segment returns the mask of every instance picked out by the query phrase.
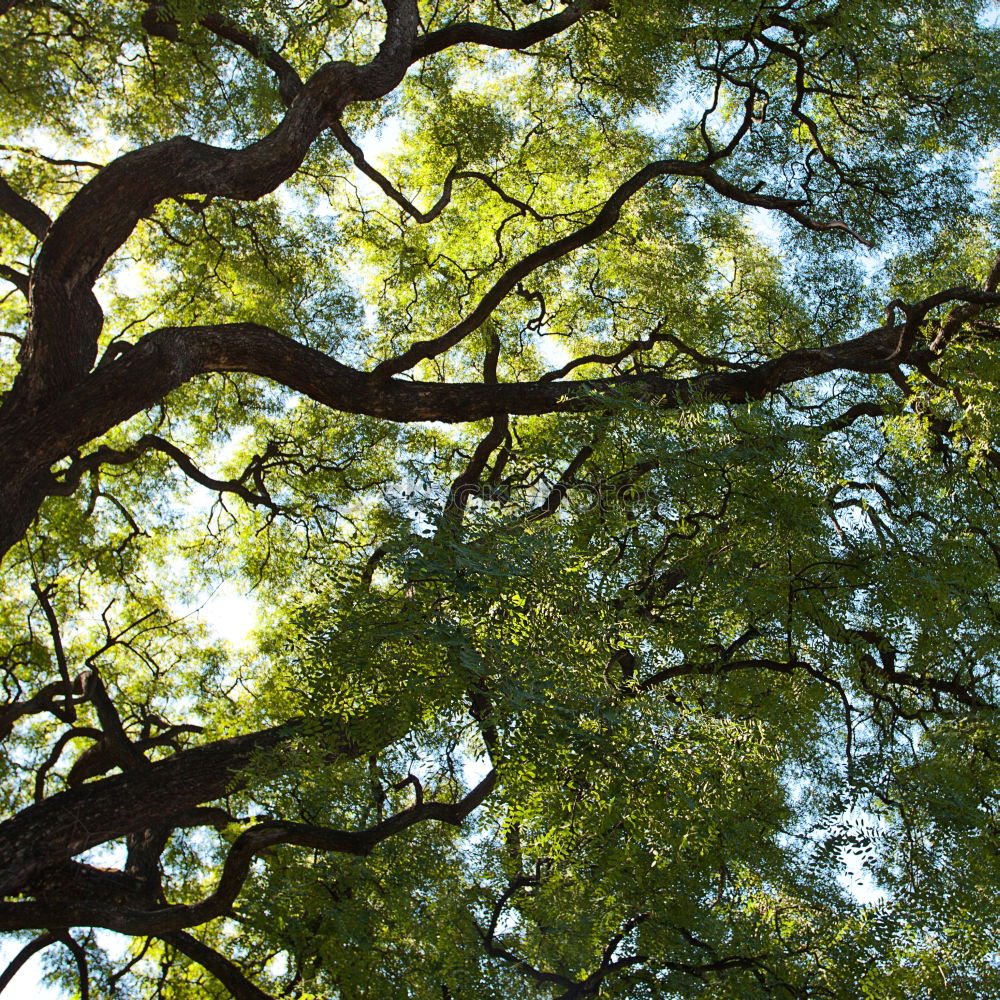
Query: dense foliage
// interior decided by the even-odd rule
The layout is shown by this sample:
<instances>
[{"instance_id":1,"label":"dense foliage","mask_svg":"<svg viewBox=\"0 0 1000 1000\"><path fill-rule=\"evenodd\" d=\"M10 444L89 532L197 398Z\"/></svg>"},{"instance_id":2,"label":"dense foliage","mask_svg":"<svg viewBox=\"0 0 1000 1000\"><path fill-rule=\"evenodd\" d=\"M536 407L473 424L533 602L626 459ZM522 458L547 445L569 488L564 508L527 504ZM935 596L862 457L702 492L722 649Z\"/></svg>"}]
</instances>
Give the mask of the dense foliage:
<instances>
[{"instance_id":1,"label":"dense foliage","mask_svg":"<svg viewBox=\"0 0 1000 1000\"><path fill-rule=\"evenodd\" d=\"M529 999L974 998L1000 995L1000 857L997 633L1000 622L998 203L991 167L1000 129L1000 54L993 5L959 0L788 0L784 2L581 0L568 6L501 0L167 1L0 0L0 548L2 552L0 922L13 958L0 989L40 950L56 987L78 997ZM256 624L244 643L223 640L212 617L253 607Z\"/></svg>"}]
</instances>

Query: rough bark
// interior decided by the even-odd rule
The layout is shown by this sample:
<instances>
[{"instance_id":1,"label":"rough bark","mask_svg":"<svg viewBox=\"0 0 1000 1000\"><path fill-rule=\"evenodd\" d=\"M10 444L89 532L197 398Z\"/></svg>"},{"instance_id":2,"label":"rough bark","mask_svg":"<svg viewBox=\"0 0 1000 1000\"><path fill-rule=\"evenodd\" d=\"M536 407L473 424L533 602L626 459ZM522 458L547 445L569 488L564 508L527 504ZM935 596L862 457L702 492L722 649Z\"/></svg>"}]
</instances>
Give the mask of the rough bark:
<instances>
[{"instance_id":1,"label":"rough bark","mask_svg":"<svg viewBox=\"0 0 1000 1000\"><path fill-rule=\"evenodd\" d=\"M267 378L342 412L365 414L393 421L434 420L448 422L476 421L501 414L536 414L591 410L601 407L603 395L627 392L655 401L661 407L677 407L695 398L737 402L762 398L785 385L839 369L875 373L912 358L893 355L903 327L879 327L857 338L830 347L798 349L747 369L712 372L686 378L667 378L653 374L616 376L567 382L541 381L526 383L431 383L382 378L350 368L325 354L264 327L247 323L205 327L167 328L149 334L115 360L105 364L34 411L0 423L0 498L8 515L0 530L0 554L20 539L47 493L55 492L50 466L116 425L162 400L169 392L198 375L213 372L248 372ZM981 293L991 303L1000 299L995 293Z\"/></svg>"},{"instance_id":2,"label":"rough bark","mask_svg":"<svg viewBox=\"0 0 1000 1000\"><path fill-rule=\"evenodd\" d=\"M9 896L29 885L37 874L92 846L161 824L193 807L219 798L239 787L239 773L256 753L274 748L294 738L300 727L293 723L197 746L161 761L66 790L22 810L0 825L0 895ZM350 755L350 744L343 744L344 755Z\"/></svg>"}]
</instances>

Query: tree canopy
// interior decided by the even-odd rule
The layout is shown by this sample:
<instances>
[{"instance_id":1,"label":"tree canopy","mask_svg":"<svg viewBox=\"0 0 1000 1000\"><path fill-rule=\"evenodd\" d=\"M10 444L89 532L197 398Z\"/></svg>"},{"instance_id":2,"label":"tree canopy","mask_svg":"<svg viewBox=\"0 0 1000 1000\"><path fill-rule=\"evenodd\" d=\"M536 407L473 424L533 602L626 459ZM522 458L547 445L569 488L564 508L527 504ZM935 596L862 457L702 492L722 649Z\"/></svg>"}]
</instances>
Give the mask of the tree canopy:
<instances>
[{"instance_id":1,"label":"tree canopy","mask_svg":"<svg viewBox=\"0 0 1000 1000\"><path fill-rule=\"evenodd\" d=\"M0 444L1 926L11 956L0 989L38 952L66 996L489 1000L684 1000L969 998L1000 995L1000 769L997 661L1000 620L999 203L992 162L1000 134L1000 50L994 5L970 0L581 1L433 0L168 0L0 0ZM223 585L253 600L258 622L245 644L227 643L211 625L209 596Z\"/></svg>"}]
</instances>

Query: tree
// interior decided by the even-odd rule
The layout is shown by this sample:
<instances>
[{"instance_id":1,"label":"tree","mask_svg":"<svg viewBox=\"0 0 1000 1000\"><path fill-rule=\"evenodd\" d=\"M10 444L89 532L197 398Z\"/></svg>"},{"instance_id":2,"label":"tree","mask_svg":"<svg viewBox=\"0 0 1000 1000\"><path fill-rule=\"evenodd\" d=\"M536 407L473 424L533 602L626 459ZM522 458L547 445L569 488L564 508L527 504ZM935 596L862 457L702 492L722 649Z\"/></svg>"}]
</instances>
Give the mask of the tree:
<instances>
[{"instance_id":1,"label":"tree","mask_svg":"<svg viewBox=\"0 0 1000 1000\"><path fill-rule=\"evenodd\" d=\"M1000 910L997 724L998 531L996 202L988 171L998 129L998 37L990 5L919 0L902 9L873 0L653 4L647 0L580 0L567 6L450 0L113 3L0 0L2 366L0 477L5 821L0 826L0 927L16 944L0 988L41 949L54 979L79 996L535 997L970 997L996 994ZM250 647L232 648L207 628L197 608L224 580L252 594L261 615Z\"/></svg>"}]
</instances>

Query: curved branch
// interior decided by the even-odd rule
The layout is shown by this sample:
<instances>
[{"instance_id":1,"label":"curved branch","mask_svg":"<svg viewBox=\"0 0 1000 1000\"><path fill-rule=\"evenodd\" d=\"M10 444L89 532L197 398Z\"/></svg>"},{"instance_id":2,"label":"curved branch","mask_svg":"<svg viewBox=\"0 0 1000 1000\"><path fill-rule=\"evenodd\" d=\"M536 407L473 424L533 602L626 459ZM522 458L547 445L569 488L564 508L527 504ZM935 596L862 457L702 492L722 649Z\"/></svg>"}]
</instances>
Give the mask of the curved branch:
<instances>
[{"instance_id":1,"label":"curved branch","mask_svg":"<svg viewBox=\"0 0 1000 1000\"><path fill-rule=\"evenodd\" d=\"M566 976L559 973L548 972L537 968L507 949L496 944L495 937L501 915L509 902L520 890L538 884L538 876L519 876L511 881L494 904L489 924L485 931L474 922L474 926L481 940L484 949L489 955L506 961L537 982L562 987L572 990L577 984Z\"/></svg>"},{"instance_id":2,"label":"curved branch","mask_svg":"<svg viewBox=\"0 0 1000 1000\"><path fill-rule=\"evenodd\" d=\"M817 433L821 437L844 430L858 420L866 416L876 418L886 415L886 410L882 405L870 402L854 404L842 413L826 421L817 428Z\"/></svg>"},{"instance_id":3,"label":"curved branch","mask_svg":"<svg viewBox=\"0 0 1000 1000\"><path fill-rule=\"evenodd\" d=\"M795 660L784 662L763 658L752 658L743 660L700 664L694 663L685 663L659 671L642 679L635 687L638 692L648 692L666 681L679 677L697 675L715 676L727 673L744 670L765 670L782 673L790 674L798 667L807 666L801 661Z\"/></svg>"},{"instance_id":4,"label":"curved branch","mask_svg":"<svg viewBox=\"0 0 1000 1000\"><path fill-rule=\"evenodd\" d=\"M888 684L895 685L920 693L935 695L947 694L965 708L973 710L992 710L996 707L956 680L937 678L925 674L919 675L898 668L896 662L896 651L885 637L871 630L861 629L847 629L848 634L855 636L874 647L878 655L878 660L866 653L860 657L865 667Z\"/></svg>"},{"instance_id":5,"label":"curved branch","mask_svg":"<svg viewBox=\"0 0 1000 1000\"><path fill-rule=\"evenodd\" d=\"M523 258L507 270L482 298L472 312L443 334L430 340L416 342L397 357L381 362L372 371L373 377L385 379L405 372L421 361L433 358L454 346L481 326L506 296L527 276L540 267L572 252L607 232L618 220L626 202L652 180L668 171L668 166L681 163L673 160L649 164L618 187L605 203L592 221L573 232L542 247Z\"/></svg>"},{"instance_id":6,"label":"curved branch","mask_svg":"<svg viewBox=\"0 0 1000 1000\"><path fill-rule=\"evenodd\" d=\"M540 221L546 218L529 204L510 195L489 175L479 171L459 169L459 162L455 164L446 176L438 200L425 212L420 210L383 174L365 158L363 150L351 139L339 118L331 126L331 130L354 163L357 169L372 181L388 197L420 224L426 224L435 220L451 201L453 184L456 179L479 180L503 201L515 207L523 214L528 214Z\"/></svg>"},{"instance_id":7,"label":"curved branch","mask_svg":"<svg viewBox=\"0 0 1000 1000\"><path fill-rule=\"evenodd\" d=\"M265 64L273 72L278 83L279 94L285 106L290 106L304 86L302 79L290 63L264 41L248 32L230 18L217 14L209 14L200 19L199 23L218 37L237 45Z\"/></svg>"},{"instance_id":8,"label":"curved branch","mask_svg":"<svg viewBox=\"0 0 1000 1000\"><path fill-rule=\"evenodd\" d=\"M33 955L57 942L57 936L51 932L45 932L34 939L23 947L11 961L0 976L0 994L4 991L17 973Z\"/></svg>"},{"instance_id":9,"label":"curved branch","mask_svg":"<svg viewBox=\"0 0 1000 1000\"><path fill-rule=\"evenodd\" d=\"M95 665L91 664L88 687L90 692L90 699L97 715L103 735L101 743L113 763L123 770L148 767L149 762L142 750L130 740L124 728L120 715L105 686Z\"/></svg>"},{"instance_id":10,"label":"curved branch","mask_svg":"<svg viewBox=\"0 0 1000 1000\"><path fill-rule=\"evenodd\" d=\"M117 465L126 465L135 461L143 454L151 450L159 451L172 459L188 478L213 491L234 493L250 505L260 505L276 511L280 508L266 492L259 494L253 492L240 480L218 480L200 470L186 452L170 442L154 434L145 434L127 449L116 449L102 445L93 452L73 461L56 487L52 491L53 495L71 494L77 489L83 476L106 464Z\"/></svg>"},{"instance_id":11,"label":"curved branch","mask_svg":"<svg viewBox=\"0 0 1000 1000\"><path fill-rule=\"evenodd\" d=\"M474 44L507 50L523 49L554 36L581 20L588 13L608 10L611 0L580 0L566 6L561 12L518 29L502 29L479 23L461 22L427 33L416 40L413 49L413 60L421 59L458 44Z\"/></svg>"},{"instance_id":12,"label":"curved branch","mask_svg":"<svg viewBox=\"0 0 1000 1000\"><path fill-rule=\"evenodd\" d=\"M47 470L55 463L118 424L162 400L170 392L201 373L235 371L253 373L272 380L332 408L402 422L425 420L460 422L478 420L505 413L528 415L591 410L606 404L607 395L639 394L673 409L697 397L737 403L765 397L783 385L839 369L884 373L899 336L894 328L880 328L828 348L796 349L745 371L724 371L673 379L651 374L634 374L567 382L492 383L425 383L396 380L379 381L267 327L253 324L229 324L203 327L167 328L151 333L123 355L99 369L36 412L8 422L0 432L0 492L8 505L8 519L0 521L0 555L19 539L44 496L61 488Z\"/></svg>"},{"instance_id":13,"label":"curved branch","mask_svg":"<svg viewBox=\"0 0 1000 1000\"><path fill-rule=\"evenodd\" d=\"M79 1000L89 1000L90 995L88 962L85 950L68 931L64 931L56 938L69 949L73 956L78 968L79 990Z\"/></svg>"},{"instance_id":14,"label":"curved branch","mask_svg":"<svg viewBox=\"0 0 1000 1000\"><path fill-rule=\"evenodd\" d=\"M540 377L538 381L547 382L561 379L577 368L589 364L617 364L638 352L650 349L658 341L667 340L681 345L689 351L693 350L671 335L661 331L666 321L661 319L645 339L632 340L618 351L612 354L594 353L572 359L560 368L547 372ZM699 360L711 360L699 355ZM723 359L713 359L719 362Z\"/></svg>"},{"instance_id":15,"label":"curved branch","mask_svg":"<svg viewBox=\"0 0 1000 1000\"><path fill-rule=\"evenodd\" d=\"M378 364L371 373L376 377L385 379L405 372L421 361L436 357L451 348L480 327L509 293L531 272L580 248L608 232L618 221L626 203L653 180L668 175L698 178L728 199L744 204L782 212L807 228L815 230L842 230L865 243L842 222L818 222L805 215L794 200L745 190L722 178L706 161L700 162L666 159L649 163L620 185L607 200L591 222L572 232L539 248L510 267L483 296L473 311L443 334L430 340L416 342L401 354Z\"/></svg>"},{"instance_id":16,"label":"curved branch","mask_svg":"<svg viewBox=\"0 0 1000 1000\"><path fill-rule=\"evenodd\" d=\"M119 761L103 731L95 730L96 736L95 742L84 750L74 761L66 776L66 783L71 787L92 778L101 776L117 767L125 769ZM182 734L203 732L204 727L194 724L182 724L168 727L166 731L155 736L134 741L132 745L144 758L147 751L166 746L179 753L180 747L176 738ZM36 801L42 798L38 795Z\"/></svg>"},{"instance_id":17,"label":"curved branch","mask_svg":"<svg viewBox=\"0 0 1000 1000\"><path fill-rule=\"evenodd\" d=\"M29 285L30 281L29 276L7 265L0 263L0 278L3 278L12 284L27 297L29 293Z\"/></svg>"},{"instance_id":18,"label":"curved branch","mask_svg":"<svg viewBox=\"0 0 1000 1000\"><path fill-rule=\"evenodd\" d=\"M36 580L32 583L31 588L39 602L48 623L55 657L63 685L63 702L66 706L67 720L71 722L76 721L76 713L73 704L73 682L69 674L69 669L63 646L58 619L48 596L54 588L52 584L42 587Z\"/></svg>"},{"instance_id":19,"label":"curved branch","mask_svg":"<svg viewBox=\"0 0 1000 1000\"><path fill-rule=\"evenodd\" d=\"M495 786L497 777L495 770L491 770L482 781L457 803L427 802L421 801L384 821L363 831L351 832L298 823L275 821L258 824L243 832L233 844L227 856L215 891L199 903L169 907L156 913L156 919L179 921L175 926L194 926L229 911L242 889L254 858L270 848L281 845L304 847L319 851L366 856L380 843L416 824L430 820L458 826L483 802Z\"/></svg>"},{"instance_id":20,"label":"curved branch","mask_svg":"<svg viewBox=\"0 0 1000 1000\"><path fill-rule=\"evenodd\" d=\"M437 383L375 378L260 324L239 323L200 327L166 328L155 331L66 391L0 428L0 501L7 504L8 518L0 520L0 556L20 539L45 496L61 489L48 470L52 465L125 420L162 401L168 393L198 375L213 372L246 372L268 378L334 409L401 422L424 420L467 422L496 416L588 411L606 405L608 396L630 394L644 397L661 407L675 408L697 399L739 403L766 397L782 386L837 370L871 373L891 372L899 364L933 360L934 354L911 349L896 357L902 327L888 324L829 347L795 349L744 370L715 371L677 379L646 373L565 382L491 383ZM1000 293L955 289L956 298L992 307L1000 305Z\"/></svg>"},{"instance_id":21,"label":"curved branch","mask_svg":"<svg viewBox=\"0 0 1000 1000\"><path fill-rule=\"evenodd\" d=\"M263 376L335 409L397 421L432 420L458 422L478 420L501 413L530 415L550 412L591 410L603 404L600 397L611 393L634 392L656 398L659 405L673 408L698 396L736 403L766 396L780 386L839 369L868 372L884 372L898 335L895 329L878 328L830 347L796 349L745 370L716 372L682 378L667 378L653 374L634 374L567 382L487 383L442 383L376 379L266 327L254 324L227 324L214 326L162 329L146 336L124 356L98 370L41 416L36 424L55 450L54 460L160 400L169 392L197 375L209 372L242 371Z\"/></svg>"},{"instance_id":22,"label":"curved branch","mask_svg":"<svg viewBox=\"0 0 1000 1000\"><path fill-rule=\"evenodd\" d=\"M0 151L17 153L43 162L53 166L67 166L72 167L76 170L83 168L99 170L106 164L94 161L71 158L49 156L32 147L7 143L0 143Z\"/></svg>"},{"instance_id":23,"label":"curved branch","mask_svg":"<svg viewBox=\"0 0 1000 1000\"><path fill-rule=\"evenodd\" d=\"M273 72L278 82L279 94L285 105L289 106L303 87L303 82L293 67L267 43L244 29L233 20L223 15L211 13L202 17L198 23L217 36L238 46L263 63ZM143 27L149 34L174 42L179 38L178 25L165 5L151 2L144 12L141 19Z\"/></svg>"},{"instance_id":24,"label":"curved branch","mask_svg":"<svg viewBox=\"0 0 1000 1000\"><path fill-rule=\"evenodd\" d=\"M91 727L80 727L67 730L60 736L35 774L35 782L34 801L38 802L44 799L45 783L48 773L57 762L66 746L74 739L81 737L99 741L103 735L101 731Z\"/></svg>"},{"instance_id":25,"label":"curved branch","mask_svg":"<svg viewBox=\"0 0 1000 1000\"><path fill-rule=\"evenodd\" d=\"M347 151L358 170L371 180L394 202L419 223L426 224L437 218L450 201L456 168L452 168L445 179L441 194L433 206L426 212L422 212L393 185L380 171L367 161L362 150L350 137L340 120L336 118L331 126L331 130L343 148Z\"/></svg>"},{"instance_id":26,"label":"curved branch","mask_svg":"<svg viewBox=\"0 0 1000 1000\"><path fill-rule=\"evenodd\" d=\"M591 11L606 9L609 0L592 0L568 6L562 12L521 29L511 30L470 23L455 24L417 38L419 17L415 0L385 0L387 28L377 56L364 67L345 62L328 62L298 88L289 65L275 63L274 53L222 17L205 26L261 58L279 75L288 96L296 92L282 121L271 133L242 149L223 149L180 136L125 154L107 165L80 190L50 228L37 263L34 328L25 345L25 369L17 386L30 400L73 383L92 366L101 322L89 302L86 314L73 302L92 286L107 260L126 240L140 220L165 199L190 194L252 201L274 190L298 168L315 139L352 102L378 100L396 87L412 62L456 44L469 42L507 49L524 47L560 32ZM69 311L77 311L76 322L67 322Z\"/></svg>"},{"instance_id":27,"label":"curved branch","mask_svg":"<svg viewBox=\"0 0 1000 1000\"><path fill-rule=\"evenodd\" d=\"M574 484L577 473L593 454L595 445L589 444L583 446L575 455L558 481L552 488L544 500L524 516L525 522L532 522L553 516L565 498L570 487Z\"/></svg>"},{"instance_id":28,"label":"curved branch","mask_svg":"<svg viewBox=\"0 0 1000 1000\"><path fill-rule=\"evenodd\" d=\"M130 235L139 221L167 198L193 194L253 201L274 190L297 170L315 139L350 102L378 100L397 86L406 71L418 25L415 0L386 0L388 20L385 38L375 58L364 67L345 62L328 62L308 79L275 130L242 149L225 149L180 136L122 155L97 173L73 198L49 230L36 262L33 290L33 325L25 344L24 366L12 393L27 407L47 394L74 384L92 367L103 317L90 291L104 265Z\"/></svg>"},{"instance_id":29,"label":"curved branch","mask_svg":"<svg viewBox=\"0 0 1000 1000\"><path fill-rule=\"evenodd\" d=\"M60 680L47 684L34 695L25 701L14 701L0 707L0 741L9 735L17 720L27 715L49 712L64 722L69 722L75 713L75 705L85 701L88 696L82 689L82 680L79 690L75 690L72 697L67 698L65 684Z\"/></svg>"}]
</instances>

